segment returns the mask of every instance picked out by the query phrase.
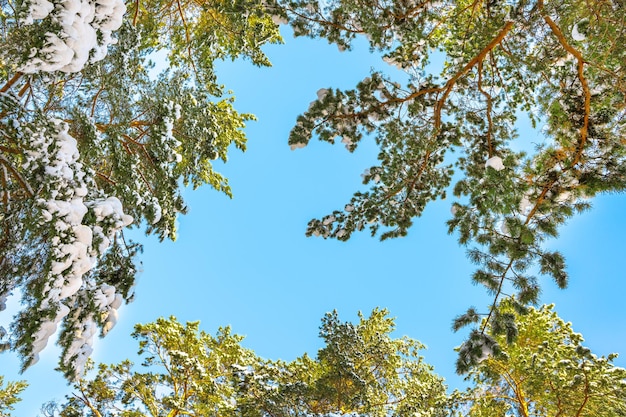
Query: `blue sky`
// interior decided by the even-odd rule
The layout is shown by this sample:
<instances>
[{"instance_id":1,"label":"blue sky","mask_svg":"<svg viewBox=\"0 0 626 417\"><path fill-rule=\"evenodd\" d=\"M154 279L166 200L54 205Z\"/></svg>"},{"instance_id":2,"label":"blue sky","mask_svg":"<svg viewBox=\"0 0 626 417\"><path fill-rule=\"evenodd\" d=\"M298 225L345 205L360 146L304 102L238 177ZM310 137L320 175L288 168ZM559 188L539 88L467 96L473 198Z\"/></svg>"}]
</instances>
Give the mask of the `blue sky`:
<instances>
[{"instance_id":1,"label":"blue sky","mask_svg":"<svg viewBox=\"0 0 626 417\"><path fill-rule=\"evenodd\" d=\"M377 150L367 139L353 155L341 146L312 141L308 147L290 152L287 136L296 118L316 97L316 90L325 87L351 88L374 67L399 74L359 43L353 52L339 53L336 47L321 41L292 38L289 30L283 30L287 44L265 48L274 65L270 68L257 68L246 62L220 65L220 81L235 92L237 110L256 114L259 120L247 128L249 143L245 154L232 149L229 162L218 169L229 178L235 197L231 200L207 187L184 192L191 213L180 218L178 241L160 243L135 231L134 236L145 243L144 270L138 280L135 302L121 309L119 323L105 339L96 343L95 361L116 362L135 355L137 344L129 336L135 323L154 321L157 317L175 315L180 321L200 320L202 329L213 334L219 326L231 325L234 332L247 336L243 344L266 358L290 360L305 353L314 354L321 345L317 336L320 320L326 311L337 309L343 320L355 320L357 311L370 312L375 306L388 308L397 321L397 336L407 335L428 345L424 355L451 388L460 387L463 379L454 374L455 348L465 336L450 331L452 319L472 304L481 309L489 302L483 290L470 284L470 275L474 269L454 236L448 236L445 222L450 216L450 199L430 205L405 238L382 242L366 233L357 234L347 243L303 236L309 219L343 207L355 190L362 188L360 173L375 163ZM566 254L571 279L569 289L561 292L551 281L543 280L543 303L556 303L557 312L584 336L594 354L626 353L626 307L622 300L626 292L623 236L626 231L625 196L609 195L593 200L594 209L571 220L558 239L548 244ZM0 356L0 373L11 379L25 378L31 384L14 416L33 416L44 401L61 397L69 391L60 375L54 371L59 350L48 346L39 363L21 376L16 375L19 360L10 352ZM528 146L538 135L525 127L521 134L522 146ZM626 356L616 360L617 365L626 366Z\"/></svg>"}]
</instances>

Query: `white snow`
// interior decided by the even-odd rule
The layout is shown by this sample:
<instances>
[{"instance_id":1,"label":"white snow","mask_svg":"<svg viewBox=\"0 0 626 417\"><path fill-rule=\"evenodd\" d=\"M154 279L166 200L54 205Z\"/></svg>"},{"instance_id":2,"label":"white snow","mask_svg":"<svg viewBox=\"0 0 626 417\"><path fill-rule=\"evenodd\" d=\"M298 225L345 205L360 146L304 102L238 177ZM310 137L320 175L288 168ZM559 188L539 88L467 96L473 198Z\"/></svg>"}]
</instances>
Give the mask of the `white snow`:
<instances>
[{"instance_id":1,"label":"white snow","mask_svg":"<svg viewBox=\"0 0 626 417\"><path fill-rule=\"evenodd\" d=\"M80 156L76 141L69 133L66 122L52 119L49 126L34 132L30 131L30 150L26 152L25 170L44 166L42 182L44 187L39 194L50 198L39 198L36 202L42 213L42 224L48 224L55 233L49 240L51 261L41 303L40 309L56 309L55 317L51 320L41 321L39 329L34 334L31 355L32 363L38 359L40 353L46 346L50 337L56 332L59 323L68 316L76 294L81 291L91 293L96 307L105 323L104 332L110 330L117 322L117 309L122 303L122 295L116 294L114 286L106 285L98 286L84 275L96 266L97 256L105 252L117 232L133 222L133 218L125 214L120 200L113 196L88 200L89 188L94 180L78 161ZM91 345L96 326L91 316L84 322L75 324L82 328L64 358L73 363L77 377L81 375L86 361L92 350ZM96 223L83 224L86 214L91 210ZM99 244L94 248L95 240Z\"/></svg>"},{"instance_id":2,"label":"white snow","mask_svg":"<svg viewBox=\"0 0 626 417\"><path fill-rule=\"evenodd\" d=\"M285 17L278 15L271 15L271 18L274 24L278 25L276 26L283 24L287 24L290 22Z\"/></svg>"},{"instance_id":3,"label":"white snow","mask_svg":"<svg viewBox=\"0 0 626 417\"><path fill-rule=\"evenodd\" d=\"M317 91L317 93L318 101L322 101L326 96L328 94L329 90L325 88L322 88Z\"/></svg>"},{"instance_id":4,"label":"white snow","mask_svg":"<svg viewBox=\"0 0 626 417\"><path fill-rule=\"evenodd\" d=\"M58 33L46 32L44 46L40 49L32 48L29 60L20 68L21 72L28 73L61 71L68 73L80 72L85 65L99 61L106 56L108 45L116 43L111 34L121 26L126 7L123 0L57 0L53 2L45 0L32 0L27 14L22 21L25 26L41 20L49 20L52 24L61 26Z\"/></svg>"},{"instance_id":5,"label":"white snow","mask_svg":"<svg viewBox=\"0 0 626 417\"><path fill-rule=\"evenodd\" d=\"M346 149L350 150L350 148L353 143L353 142L351 138L347 136L343 136L341 142L341 143L345 144Z\"/></svg>"},{"instance_id":6,"label":"white snow","mask_svg":"<svg viewBox=\"0 0 626 417\"><path fill-rule=\"evenodd\" d=\"M128 215L124 214L122 204L117 197L112 196L105 199L99 199L91 201L89 204L97 218L98 221L102 221L106 218L111 218L114 222L115 228L122 228L130 225L133 221L133 217Z\"/></svg>"},{"instance_id":7,"label":"white snow","mask_svg":"<svg viewBox=\"0 0 626 417\"><path fill-rule=\"evenodd\" d=\"M582 41L586 39L586 36L579 32L578 25L578 23L577 23L573 26L572 30L572 34L571 32L572 38L576 41Z\"/></svg>"},{"instance_id":8,"label":"white snow","mask_svg":"<svg viewBox=\"0 0 626 417\"><path fill-rule=\"evenodd\" d=\"M73 365L76 375L83 375L84 371L84 367L89 357L93 351L93 338L97 331L97 327L92 317L89 317L85 322L79 325L75 332L73 341L63 358L64 363Z\"/></svg>"},{"instance_id":9,"label":"white snow","mask_svg":"<svg viewBox=\"0 0 626 417\"><path fill-rule=\"evenodd\" d=\"M497 156L493 156L486 161L485 166L486 168L490 167L496 170L497 171L499 171L505 168L505 167L501 158Z\"/></svg>"},{"instance_id":10,"label":"white snow","mask_svg":"<svg viewBox=\"0 0 626 417\"><path fill-rule=\"evenodd\" d=\"M482 351L481 355L478 359L478 361L479 363L489 358L493 353L492 349L485 344L483 343L481 346Z\"/></svg>"},{"instance_id":11,"label":"white snow","mask_svg":"<svg viewBox=\"0 0 626 417\"><path fill-rule=\"evenodd\" d=\"M519 210L521 214L525 216L529 214L533 206L529 198L530 196L530 192L527 192L522 198L519 205Z\"/></svg>"},{"instance_id":12,"label":"white snow","mask_svg":"<svg viewBox=\"0 0 626 417\"><path fill-rule=\"evenodd\" d=\"M567 202L571 200L572 200L572 193L568 191L563 191L556 197L555 201L560 203Z\"/></svg>"},{"instance_id":13,"label":"white snow","mask_svg":"<svg viewBox=\"0 0 626 417\"><path fill-rule=\"evenodd\" d=\"M152 198L152 206L155 213L155 216L151 223L155 224L159 222L162 216L162 209L156 198Z\"/></svg>"},{"instance_id":14,"label":"white snow","mask_svg":"<svg viewBox=\"0 0 626 417\"><path fill-rule=\"evenodd\" d=\"M292 151L296 149L304 148L306 145L306 143L304 143L300 142L300 143L291 144L290 146L290 150L292 150Z\"/></svg>"},{"instance_id":15,"label":"white snow","mask_svg":"<svg viewBox=\"0 0 626 417\"><path fill-rule=\"evenodd\" d=\"M46 17L51 13L55 6L50 2L46 0L32 0L29 6L29 10L28 17L29 21L25 22L27 24L32 24L33 19L42 19Z\"/></svg>"},{"instance_id":16,"label":"white snow","mask_svg":"<svg viewBox=\"0 0 626 417\"><path fill-rule=\"evenodd\" d=\"M335 221L337 219L332 215L330 215L323 220L323 224L325 225L329 225Z\"/></svg>"}]
</instances>

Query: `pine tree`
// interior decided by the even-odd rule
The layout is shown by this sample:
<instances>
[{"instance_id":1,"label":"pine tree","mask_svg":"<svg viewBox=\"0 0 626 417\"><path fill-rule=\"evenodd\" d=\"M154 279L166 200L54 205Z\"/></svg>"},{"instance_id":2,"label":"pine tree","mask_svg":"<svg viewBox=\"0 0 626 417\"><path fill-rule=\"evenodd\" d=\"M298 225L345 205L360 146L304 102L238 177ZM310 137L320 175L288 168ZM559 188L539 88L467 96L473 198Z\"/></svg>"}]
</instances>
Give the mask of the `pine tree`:
<instances>
[{"instance_id":1,"label":"pine tree","mask_svg":"<svg viewBox=\"0 0 626 417\"><path fill-rule=\"evenodd\" d=\"M142 247L124 238L124 228L138 226L162 239L176 239L175 217L187 210L180 193L181 186L210 184L214 189L231 195L227 180L213 169L212 160L226 160L229 145L245 150L244 124L254 116L235 111L232 96L219 84L214 69L214 61L244 57L260 67L270 65L260 46L281 41L277 26L260 2L253 0L221 1L140 1L125 3L121 0L2 0L2 30L0 52L0 201L0 310L4 310L7 296L21 294L23 308L15 315L5 346L15 350L22 356L24 369L37 361L39 353L60 325L61 369L70 379L80 375L91 352L92 339L99 330L103 336L116 324L118 307L132 298L132 288L137 268L132 258ZM168 68L157 74L151 59L155 54L167 55Z\"/></svg>"},{"instance_id":2,"label":"pine tree","mask_svg":"<svg viewBox=\"0 0 626 417\"><path fill-rule=\"evenodd\" d=\"M407 73L402 83L381 72L374 72L349 91L320 88L317 99L298 119L288 139L292 149L304 147L313 137L333 143L340 140L352 153L365 136L372 136L379 148L379 164L366 170L363 177L370 189L357 192L343 208L309 222L306 234L345 240L365 228L384 239L405 236L416 217L420 216L429 202L454 194L448 232L457 234L460 244L468 247L469 258L479 266L471 280L485 287L493 301L482 311L471 309L456 319L453 327L474 326L473 336L485 339L487 326L507 328L512 339L516 328L511 315L497 314L499 302L510 295L518 312L538 302L541 276L551 277L561 289L567 286L568 275L563 254L545 248L544 241L557 236L559 228L569 217L590 207L589 199L600 193L623 191L626 186L626 5L620 0L565 1L521 0L510 1L334 0L322 3L312 0L280 0L272 6L290 23L296 35L325 38L343 50L358 36L366 37L372 50L382 54L385 61ZM533 150L527 140L518 137L515 122L525 112L535 126L540 124L545 140ZM444 62L438 75L430 65L431 61Z\"/></svg>"},{"instance_id":3,"label":"pine tree","mask_svg":"<svg viewBox=\"0 0 626 417\"><path fill-rule=\"evenodd\" d=\"M242 338L232 334L229 328L221 328L214 337L200 331L197 322L181 325L175 318L161 319L146 325L137 325L133 336L138 339L145 372L135 369L129 360L117 365L99 365L97 375L92 379L81 379L74 384L74 392L65 403L50 403L45 407L47 415L104 417L109 416L174 416L178 415L263 416L325 415L398 416L410 415L445 416L447 403L445 387L440 379L417 353L423 346L417 341L406 338L394 339L389 336L395 325L385 310L374 310L368 319L362 316L357 324L340 322L336 312L323 317L320 335L326 343L314 358L304 355L292 362L265 360L240 345Z\"/></svg>"},{"instance_id":4,"label":"pine tree","mask_svg":"<svg viewBox=\"0 0 626 417\"><path fill-rule=\"evenodd\" d=\"M605 357L597 357L584 345L582 336L572 330L571 323L565 323L553 310L552 305L530 310L526 315L516 314L509 301L500 306L503 311L514 314L519 333L514 343L508 344L504 341L505 336L489 326L488 333L502 347L502 351L492 351L489 347L477 346L481 353L480 361L472 367L468 376L474 385L464 393L456 392L453 396L457 402L457 408L468 410L471 416L509 415L522 417L535 416L587 416L592 417L626 416L626 370L612 364L616 354ZM467 343L461 349L462 357L466 355L468 348L477 348Z\"/></svg>"},{"instance_id":5,"label":"pine tree","mask_svg":"<svg viewBox=\"0 0 626 417\"><path fill-rule=\"evenodd\" d=\"M493 416L583 416L604 417L626 415L626 370L611 364L616 355L598 357L583 345L583 338L558 316L551 305L529 310L525 315L518 314L508 300L500 306L501 314L513 314L520 335L510 343L505 342L506 335L488 325L487 334L493 341L492 345L466 343L460 348L462 356L469 357L467 350L477 349L479 358L468 374L469 388L447 395L443 381L418 353L424 346L409 337L391 338L395 325L386 310L375 309L368 318L360 314L358 323L341 322L336 311L325 315L319 330L324 344L314 358L305 354L292 362L262 359L252 351L241 346L242 337L233 334L229 328L221 328L214 337L200 330L198 322L182 324L172 317L136 327L133 335L139 343L142 368L138 369L128 360L116 365L99 364L96 375L76 381L65 402L50 402L43 409L46 416L144 416L209 415L259 417L310 416Z\"/></svg>"}]
</instances>

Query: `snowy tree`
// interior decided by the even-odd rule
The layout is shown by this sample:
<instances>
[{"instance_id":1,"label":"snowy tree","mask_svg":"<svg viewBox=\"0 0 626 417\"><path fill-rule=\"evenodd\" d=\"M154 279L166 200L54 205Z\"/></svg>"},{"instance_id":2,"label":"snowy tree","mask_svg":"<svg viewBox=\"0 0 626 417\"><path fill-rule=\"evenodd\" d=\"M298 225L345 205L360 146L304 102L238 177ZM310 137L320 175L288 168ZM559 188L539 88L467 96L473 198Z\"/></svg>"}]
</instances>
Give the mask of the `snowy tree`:
<instances>
[{"instance_id":1,"label":"snowy tree","mask_svg":"<svg viewBox=\"0 0 626 417\"><path fill-rule=\"evenodd\" d=\"M80 375L90 354L93 337L100 331L103 336L116 324L118 307L132 298L132 288L137 268L132 259L141 246L124 238L123 229L130 226L142 227L163 239L176 237L175 216L187 210L180 193L180 186L207 184L230 195L227 180L212 169L213 159L226 161L229 145L245 149L244 123L253 116L239 113L233 108L233 99L218 82L213 66L216 60L246 57L256 65L270 65L260 46L281 41L278 29L262 3L254 0L197 2L183 1L63 0L2 1L0 60L0 208L0 311L5 309L8 296L21 296L22 306L1 346L15 350L22 356L24 369L34 363L50 338L60 327L61 369L70 378ZM168 69L157 74L150 59L156 54L168 58Z\"/></svg>"},{"instance_id":2,"label":"snowy tree","mask_svg":"<svg viewBox=\"0 0 626 417\"><path fill-rule=\"evenodd\" d=\"M182 325L173 318L158 320L154 323L136 326L135 337L139 339L140 353L144 358L145 372L138 372L128 360L118 365L100 365L94 379L81 379L75 383L74 392L63 404L50 403L45 408L48 415L101 417L108 416L174 416L178 415L273 416L315 415L320 416L402 416L407 415L444 416L447 399L442 379L436 376L418 353L423 346L417 341L406 338L394 339L389 336L395 325L385 310L374 310L368 319L361 316L358 324L340 322L336 313L329 314L323 319L320 334L326 343L315 359L305 355L290 363L262 359L240 345L242 338L231 334L230 329L220 329L215 338L199 330L197 322Z\"/></svg>"},{"instance_id":3,"label":"snowy tree","mask_svg":"<svg viewBox=\"0 0 626 417\"><path fill-rule=\"evenodd\" d=\"M626 416L626 370L611 364L616 354L605 357L597 357L584 345L582 336L572 330L571 323L565 323L553 310L553 306L544 306L539 309L531 308L526 315L517 315L509 302L504 302L501 308L503 313L514 314L519 333L514 343L508 344L503 340L506 336L489 327L489 333L502 347L502 351L496 352L485 346L480 346L481 360L468 374L473 386L464 393L456 392L453 396L457 402L457 410L466 410L472 417L501 415L525 417L532 416ZM466 351L471 346L467 343L461 347L462 356L468 356Z\"/></svg>"},{"instance_id":4,"label":"snowy tree","mask_svg":"<svg viewBox=\"0 0 626 417\"><path fill-rule=\"evenodd\" d=\"M472 308L456 320L453 327L475 326L475 337L485 337L487 325L516 331L510 315L496 314L499 301L510 296L519 311L538 302L541 275L553 278L559 287L566 287L568 278L564 258L559 252L546 249L544 241L557 236L559 228L570 216L591 206L588 200L599 193L623 191L626 185L626 31L626 5L620 0L563 1L523 0L504 1L354 0L280 0L272 6L294 29L296 35L325 38L345 50L358 35L366 37L372 50L381 53L387 63L405 72L399 79L376 71L348 91L320 88L317 99L298 119L288 139L292 149L304 147L313 137L333 143L339 141L353 152L365 136L372 136L379 148L379 164L366 169L362 180L370 189L357 192L344 207L309 223L306 234L347 241L353 233L366 229L384 239L406 235L415 218L421 215L428 202L453 194L449 232L457 234L460 244L468 247L470 259L478 265L472 281L485 286L493 301L481 312ZM516 120L524 113L540 128L545 140L535 147L517 133ZM440 73L429 64L441 61Z\"/></svg>"}]
</instances>

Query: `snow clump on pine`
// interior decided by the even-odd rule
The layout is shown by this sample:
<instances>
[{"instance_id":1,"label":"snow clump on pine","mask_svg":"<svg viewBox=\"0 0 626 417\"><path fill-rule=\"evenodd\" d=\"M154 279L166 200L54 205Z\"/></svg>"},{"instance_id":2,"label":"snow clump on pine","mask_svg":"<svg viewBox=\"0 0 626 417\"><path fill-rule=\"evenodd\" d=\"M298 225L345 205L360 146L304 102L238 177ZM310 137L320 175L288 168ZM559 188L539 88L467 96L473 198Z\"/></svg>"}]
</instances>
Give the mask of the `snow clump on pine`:
<instances>
[{"instance_id":1,"label":"snow clump on pine","mask_svg":"<svg viewBox=\"0 0 626 417\"><path fill-rule=\"evenodd\" d=\"M26 16L20 22L25 25L33 25L35 21L48 20L55 26L60 26L58 33L46 32L44 46L40 49L32 48L27 61L19 70L24 73L49 72L59 71L67 73L80 72L86 64L97 62L105 58L108 46L117 42L112 36L112 32L120 28L126 8L123 0L42 0L31 0Z\"/></svg>"},{"instance_id":2,"label":"snow clump on pine","mask_svg":"<svg viewBox=\"0 0 626 417\"><path fill-rule=\"evenodd\" d=\"M488 167L490 167L497 171L499 171L505 168L505 167L501 158L497 156L493 156L486 161L485 165L486 169Z\"/></svg>"},{"instance_id":3,"label":"snow clump on pine","mask_svg":"<svg viewBox=\"0 0 626 417\"><path fill-rule=\"evenodd\" d=\"M108 248L116 233L133 222L133 218L123 212L122 202L115 197L87 199L90 189L94 189L92 173L79 162L79 152L76 139L70 135L67 123L53 118L48 125L35 130L26 129L25 133L30 136L30 148L26 153L25 169L43 173L38 180L43 185L36 203L41 213L41 226L50 228L50 262L39 308L45 318L40 321L38 330L33 334L31 364L37 362L40 352L46 347L48 340L56 331L59 323L69 314L76 295L81 290L90 292L95 298L95 304L105 324L103 332L107 333L117 320L117 309L121 304L122 296L115 293L115 288L107 285L97 286L93 281L85 278L96 265L97 260ZM86 358L90 355L93 341L92 317L88 317L77 325L82 329L64 357L73 359L72 365L79 376L82 372ZM84 225L85 216L91 210L93 220Z\"/></svg>"}]
</instances>

